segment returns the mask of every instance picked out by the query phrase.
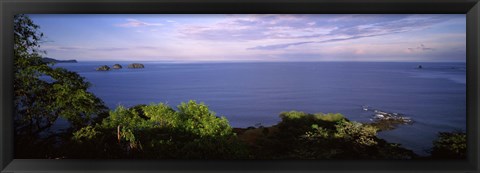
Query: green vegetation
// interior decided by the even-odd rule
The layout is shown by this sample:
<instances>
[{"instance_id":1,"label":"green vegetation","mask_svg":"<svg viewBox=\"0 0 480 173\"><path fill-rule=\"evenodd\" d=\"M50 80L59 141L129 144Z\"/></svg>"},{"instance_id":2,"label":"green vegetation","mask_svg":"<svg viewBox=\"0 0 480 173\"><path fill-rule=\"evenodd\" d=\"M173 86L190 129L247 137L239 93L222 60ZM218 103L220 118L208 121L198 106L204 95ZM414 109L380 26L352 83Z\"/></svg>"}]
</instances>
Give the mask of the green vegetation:
<instances>
[{"instance_id":1,"label":"green vegetation","mask_svg":"<svg viewBox=\"0 0 480 173\"><path fill-rule=\"evenodd\" d=\"M388 143L385 141L376 137L377 128L369 125L356 122L352 122L345 118L340 114L311 114L295 111L283 112L280 116L282 120L274 129L272 133L258 137L256 141L250 144L257 154L256 157L266 159L274 158L275 159L411 159L417 157L412 151L402 148L397 144Z\"/></svg>"},{"instance_id":2,"label":"green vegetation","mask_svg":"<svg viewBox=\"0 0 480 173\"><path fill-rule=\"evenodd\" d=\"M275 127L256 129L244 130L238 136L229 125L227 120L222 117L218 117L203 104L191 101L177 106L178 111L164 104L141 105L127 109L121 106L110 112L110 115L94 126L87 126L75 132L72 139L72 144L67 146L74 148L64 148L64 156L75 158L123 158L212 159L409 159L417 157L414 153L395 144L388 143L376 137L376 128L372 126L349 121L340 114L311 114L294 111L280 114L282 121ZM249 134L253 130L257 137L249 138L243 136Z\"/></svg>"},{"instance_id":3,"label":"green vegetation","mask_svg":"<svg viewBox=\"0 0 480 173\"><path fill-rule=\"evenodd\" d=\"M15 158L89 158L120 159L130 158L141 159L407 159L420 158L410 151L397 144L389 143L376 136L378 130L382 130L383 124L364 124L350 121L340 114L312 114L296 111L284 112L280 114L281 122L271 127L247 128L232 128L224 117L219 117L204 104L191 101L178 105L175 109L165 104L138 105L130 108L120 106L113 110L108 110L101 100L87 90L90 85L79 75L61 68L52 68L40 58L43 53L39 49L42 34L37 31L39 27L24 15L16 15L15 20L14 71L15 135ZM434 142L431 158L465 158L466 138L465 133L441 133L438 140ZM59 120L67 120L71 126L61 132L50 128ZM395 126L388 124L388 129Z\"/></svg>"},{"instance_id":4,"label":"green vegetation","mask_svg":"<svg viewBox=\"0 0 480 173\"><path fill-rule=\"evenodd\" d=\"M431 151L431 156L432 158L443 159L466 159L467 149L467 140L466 133L462 132L442 132L438 134L438 139L433 142L433 148Z\"/></svg>"},{"instance_id":5,"label":"green vegetation","mask_svg":"<svg viewBox=\"0 0 480 173\"><path fill-rule=\"evenodd\" d=\"M202 103L198 104L194 100L187 103L183 103L177 107L179 111L176 111L172 108L164 104L152 105L142 105L127 109L121 106L110 112L110 116L106 117L102 122L93 126L87 126L74 133L72 146L76 148L82 148L72 157L79 158L98 158L178 158L201 159L201 158L214 159L224 159L247 158L246 149L237 139L226 119L222 117L216 117L214 113L209 110L207 106ZM99 140L103 144L109 145L108 147L98 146ZM118 153L113 156L112 153Z\"/></svg>"},{"instance_id":6,"label":"green vegetation","mask_svg":"<svg viewBox=\"0 0 480 173\"><path fill-rule=\"evenodd\" d=\"M23 157L50 157L49 155L45 155L44 150L53 150L54 144L62 137L57 134L48 132L50 128L56 121L60 117L68 121L71 125L71 130L76 130L93 123L95 117L101 117L107 110L102 101L87 90L91 84L84 81L84 78L73 72L68 71L62 68L52 68L42 60L41 56L43 52L39 50L41 40L44 35L37 31L39 27L32 22L26 15L16 15L14 19L14 99L15 109L14 114L15 140L16 156Z\"/></svg>"}]
</instances>

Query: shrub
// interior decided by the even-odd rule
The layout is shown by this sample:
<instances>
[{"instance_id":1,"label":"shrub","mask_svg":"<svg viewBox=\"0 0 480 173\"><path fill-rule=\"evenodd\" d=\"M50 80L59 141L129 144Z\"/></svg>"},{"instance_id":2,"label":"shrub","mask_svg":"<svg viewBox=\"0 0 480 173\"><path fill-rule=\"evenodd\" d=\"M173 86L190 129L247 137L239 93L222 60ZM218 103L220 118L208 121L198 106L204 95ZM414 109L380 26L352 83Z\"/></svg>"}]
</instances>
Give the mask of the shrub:
<instances>
[{"instance_id":1,"label":"shrub","mask_svg":"<svg viewBox=\"0 0 480 173\"><path fill-rule=\"evenodd\" d=\"M335 137L338 138L342 138L347 141L351 141L360 145L372 146L373 145L377 144L376 140L375 142L377 129L374 127L368 125L364 125L360 123L356 122L354 122L340 121L336 126L336 130Z\"/></svg>"},{"instance_id":2,"label":"shrub","mask_svg":"<svg viewBox=\"0 0 480 173\"><path fill-rule=\"evenodd\" d=\"M466 133L462 132L440 132L437 139L433 142L433 147L431 151L431 156L432 158L441 159L464 159L466 158L467 150L467 142Z\"/></svg>"},{"instance_id":3,"label":"shrub","mask_svg":"<svg viewBox=\"0 0 480 173\"><path fill-rule=\"evenodd\" d=\"M227 119L224 117L219 118L215 116L215 113L210 111L206 105L202 103L199 104L194 101L190 101L187 103L182 103L178 107L179 112L179 116L182 122L183 128L189 132L204 137L202 136L218 137L229 136L233 134L232 129L229 124Z\"/></svg>"},{"instance_id":4,"label":"shrub","mask_svg":"<svg viewBox=\"0 0 480 173\"><path fill-rule=\"evenodd\" d=\"M396 144L388 143L385 141L376 137L377 128L367 124L363 124L356 122L351 122L346 119L340 114L315 114L313 121L325 124L312 124L310 129L300 136L295 144L286 155L290 158L309 159L410 159L417 156L411 151L403 148ZM324 122L334 122L333 128L330 124ZM287 130L280 133L289 133Z\"/></svg>"},{"instance_id":5,"label":"shrub","mask_svg":"<svg viewBox=\"0 0 480 173\"><path fill-rule=\"evenodd\" d=\"M324 121L333 122L337 122L345 119L345 118L342 114L336 113L331 113L325 114L321 113L317 113L313 116L317 119Z\"/></svg>"},{"instance_id":6,"label":"shrub","mask_svg":"<svg viewBox=\"0 0 480 173\"><path fill-rule=\"evenodd\" d=\"M195 158L221 158L225 159L234 158L244 158L248 156L246 150L242 144L240 144L225 118L216 117L214 112L211 112L205 104L199 104L194 101L189 101L178 106L178 112L163 103L147 105L140 105L128 109L122 106L117 107L115 110L110 111L110 115L103 119L102 123L95 126L88 126L76 132L73 139L77 144L81 144L88 140L108 139L107 143L122 149L114 151L119 153L110 155L115 158L186 158L190 159ZM94 153L99 152L98 146L84 145L91 148L90 153Z\"/></svg>"}]
</instances>

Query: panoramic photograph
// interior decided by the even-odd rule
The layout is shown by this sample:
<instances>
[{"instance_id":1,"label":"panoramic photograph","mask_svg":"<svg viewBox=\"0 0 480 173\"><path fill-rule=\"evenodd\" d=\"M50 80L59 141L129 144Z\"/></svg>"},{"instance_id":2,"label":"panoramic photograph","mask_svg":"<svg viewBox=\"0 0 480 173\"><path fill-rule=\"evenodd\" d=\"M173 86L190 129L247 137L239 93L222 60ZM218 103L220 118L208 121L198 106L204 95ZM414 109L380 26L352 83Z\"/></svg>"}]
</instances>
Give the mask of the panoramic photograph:
<instances>
[{"instance_id":1,"label":"panoramic photograph","mask_svg":"<svg viewBox=\"0 0 480 173\"><path fill-rule=\"evenodd\" d=\"M461 160L467 158L466 123L466 14L40 14L21 14L14 17L14 158L19 159L113 159L280 160Z\"/></svg>"}]
</instances>

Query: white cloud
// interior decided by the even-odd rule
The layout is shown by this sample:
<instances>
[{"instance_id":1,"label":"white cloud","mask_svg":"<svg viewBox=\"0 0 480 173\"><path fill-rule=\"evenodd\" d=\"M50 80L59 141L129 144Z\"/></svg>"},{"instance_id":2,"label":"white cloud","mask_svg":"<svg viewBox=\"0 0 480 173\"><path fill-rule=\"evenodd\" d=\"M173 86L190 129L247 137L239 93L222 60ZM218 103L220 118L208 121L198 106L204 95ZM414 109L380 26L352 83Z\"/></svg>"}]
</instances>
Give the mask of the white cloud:
<instances>
[{"instance_id":1,"label":"white cloud","mask_svg":"<svg viewBox=\"0 0 480 173\"><path fill-rule=\"evenodd\" d=\"M135 19L133 19L129 18L131 19L126 19L127 21L126 23L118 24L115 26L124 27L136 27L153 26L163 26L163 24L161 23L151 23L142 21Z\"/></svg>"}]
</instances>

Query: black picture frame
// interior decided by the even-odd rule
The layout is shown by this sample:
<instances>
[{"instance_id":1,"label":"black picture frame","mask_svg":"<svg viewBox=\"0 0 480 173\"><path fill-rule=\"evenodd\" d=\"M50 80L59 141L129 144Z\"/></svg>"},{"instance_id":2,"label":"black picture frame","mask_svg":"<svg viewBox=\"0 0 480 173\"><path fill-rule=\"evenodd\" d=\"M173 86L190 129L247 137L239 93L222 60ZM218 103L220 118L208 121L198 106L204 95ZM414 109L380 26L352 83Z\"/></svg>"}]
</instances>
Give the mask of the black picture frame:
<instances>
[{"instance_id":1,"label":"black picture frame","mask_svg":"<svg viewBox=\"0 0 480 173\"><path fill-rule=\"evenodd\" d=\"M0 153L0 170L5 173L10 172L173 172L278 172L374 172L456 172L467 173L479 172L480 160L479 128L480 122L478 117L479 97L479 75L480 7L479 0L114 0L0 0L0 50L1 54L0 63ZM467 124L468 159L463 161L435 160L391 161L367 160L358 161L334 160L323 161L319 160L175 160L59 160L14 159L13 146L13 78L13 15L18 14L134 14L139 14L175 14L179 13L186 14L245 14L249 13L262 14L272 13L277 14L291 13L300 14L320 13L347 14L384 14L388 13L401 14L436 14L445 13L466 14L467 26Z\"/></svg>"}]
</instances>

